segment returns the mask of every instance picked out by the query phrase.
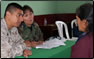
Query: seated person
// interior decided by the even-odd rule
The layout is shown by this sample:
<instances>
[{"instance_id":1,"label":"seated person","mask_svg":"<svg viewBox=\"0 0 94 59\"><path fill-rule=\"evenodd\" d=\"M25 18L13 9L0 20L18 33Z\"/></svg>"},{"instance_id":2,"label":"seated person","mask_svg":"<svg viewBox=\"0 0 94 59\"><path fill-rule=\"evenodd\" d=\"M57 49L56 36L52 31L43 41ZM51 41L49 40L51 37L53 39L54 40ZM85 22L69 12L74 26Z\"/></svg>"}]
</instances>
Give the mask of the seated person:
<instances>
[{"instance_id":1,"label":"seated person","mask_svg":"<svg viewBox=\"0 0 94 59\"><path fill-rule=\"evenodd\" d=\"M79 31L81 31L85 33L81 34L74 46L72 46L71 57L74 58L93 58L93 5L89 3L85 4L81 6L77 9L76 14L77 22Z\"/></svg>"},{"instance_id":2,"label":"seated person","mask_svg":"<svg viewBox=\"0 0 94 59\"><path fill-rule=\"evenodd\" d=\"M6 9L4 17L1 21L1 58L15 58L15 56L19 56L24 55L26 57L32 54L33 53L29 50L27 49L31 49L30 44L31 43L26 44L28 43L24 43L24 41L19 34L17 28L23 20L22 15L23 15L23 11L21 6L19 4L15 3L12 3L8 4L8 5Z\"/></svg>"},{"instance_id":3,"label":"seated person","mask_svg":"<svg viewBox=\"0 0 94 59\"><path fill-rule=\"evenodd\" d=\"M19 32L22 37L27 43L30 42L31 42L31 46L33 47L37 47L35 46L38 45L42 43L43 41L43 35L37 23L35 22L34 21L34 16L32 8L26 5L23 7L23 11L24 13L23 18L24 22L21 22L23 23L19 26L21 27L18 27Z\"/></svg>"}]
</instances>

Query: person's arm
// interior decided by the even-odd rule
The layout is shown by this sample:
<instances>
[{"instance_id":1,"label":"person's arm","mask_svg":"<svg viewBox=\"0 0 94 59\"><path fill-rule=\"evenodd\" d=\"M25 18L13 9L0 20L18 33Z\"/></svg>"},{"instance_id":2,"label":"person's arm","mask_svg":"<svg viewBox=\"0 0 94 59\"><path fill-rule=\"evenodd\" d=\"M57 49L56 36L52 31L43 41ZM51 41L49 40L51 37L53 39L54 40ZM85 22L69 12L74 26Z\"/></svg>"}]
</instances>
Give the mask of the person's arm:
<instances>
[{"instance_id":1,"label":"person's arm","mask_svg":"<svg viewBox=\"0 0 94 59\"><path fill-rule=\"evenodd\" d=\"M39 41L43 41L43 34L38 24L36 23L35 22L35 26L38 38Z\"/></svg>"},{"instance_id":2,"label":"person's arm","mask_svg":"<svg viewBox=\"0 0 94 59\"><path fill-rule=\"evenodd\" d=\"M14 58L16 54L16 52L13 48L11 44L13 43L9 37L7 32L2 26L1 31L1 58Z\"/></svg>"},{"instance_id":3,"label":"person's arm","mask_svg":"<svg viewBox=\"0 0 94 59\"><path fill-rule=\"evenodd\" d=\"M25 43L24 42L24 41L21 37L18 32L18 30L16 30L17 36L16 34L17 39L15 43L12 47L12 48L15 52L16 55L14 56L19 56L24 55L25 50L27 50L25 54L28 55L26 56L30 55L30 53L33 54L31 52L28 54L28 51L30 51L31 47L27 47ZM26 53L27 53L27 54L26 54Z\"/></svg>"},{"instance_id":4,"label":"person's arm","mask_svg":"<svg viewBox=\"0 0 94 59\"><path fill-rule=\"evenodd\" d=\"M14 41L12 41L13 38L10 39L9 36L8 38L6 34L2 34L6 32L4 31L5 32L1 31L2 37L1 36L2 41L1 39L2 43L1 42L2 46L1 48L3 49L1 50L5 52L0 53L2 54L2 57L6 57L13 58L16 56L18 56L25 55L23 54L24 50L28 50L32 48L30 47L26 47L26 43L25 45L24 41L18 33L17 29L16 28L14 29L15 33L16 33L14 38L16 38L18 38L16 40L14 39ZM13 34L13 36L14 36L14 35ZM13 44L12 45L12 43L13 43ZM6 46L6 47L5 48L5 46ZM7 55L4 55L5 54Z\"/></svg>"},{"instance_id":5,"label":"person's arm","mask_svg":"<svg viewBox=\"0 0 94 59\"><path fill-rule=\"evenodd\" d=\"M89 55L89 44L88 37L87 37L80 39L72 48L71 54L71 58L88 58L89 57L88 53Z\"/></svg>"},{"instance_id":6,"label":"person's arm","mask_svg":"<svg viewBox=\"0 0 94 59\"><path fill-rule=\"evenodd\" d=\"M41 41L44 41L43 36L43 34L40 28L39 29L39 36Z\"/></svg>"},{"instance_id":7,"label":"person's arm","mask_svg":"<svg viewBox=\"0 0 94 59\"><path fill-rule=\"evenodd\" d=\"M24 49L30 50L31 48L32 47L27 47L26 43L24 41L20 35L19 34L17 30L18 37L19 39L19 43L22 47Z\"/></svg>"},{"instance_id":8,"label":"person's arm","mask_svg":"<svg viewBox=\"0 0 94 59\"><path fill-rule=\"evenodd\" d=\"M12 48L8 42L7 40L8 40L6 36L2 36L2 32L1 35L1 58L13 58L12 55L13 57Z\"/></svg>"}]
</instances>

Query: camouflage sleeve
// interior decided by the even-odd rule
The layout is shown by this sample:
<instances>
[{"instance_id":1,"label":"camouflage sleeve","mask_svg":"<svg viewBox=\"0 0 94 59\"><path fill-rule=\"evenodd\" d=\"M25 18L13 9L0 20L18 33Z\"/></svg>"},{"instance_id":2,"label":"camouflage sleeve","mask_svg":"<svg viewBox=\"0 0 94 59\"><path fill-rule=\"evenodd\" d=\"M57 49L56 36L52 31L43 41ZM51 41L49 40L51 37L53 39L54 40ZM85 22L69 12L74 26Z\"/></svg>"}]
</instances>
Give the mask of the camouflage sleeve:
<instances>
[{"instance_id":1,"label":"camouflage sleeve","mask_svg":"<svg viewBox=\"0 0 94 59\"><path fill-rule=\"evenodd\" d=\"M30 47L26 47L25 43L24 42L24 41L20 35L19 34L17 29L16 33L17 31L17 37L18 39L12 47L13 51L15 51L14 55L15 53L15 56L19 56L23 55L23 51L26 49L30 50L32 48Z\"/></svg>"},{"instance_id":2,"label":"camouflage sleeve","mask_svg":"<svg viewBox=\"0 0 94 59\"><path fill-rule=\"evenodd\" d=\"M42 40L43 40L43 34L40 28L39 28L38 32L39 30L39 39Z\"/></svg>"},{"instance_id":3,"label":"camouflage sleeve","mask_svg":"<svg viewBox=\"0 0 94 59\"><path fill-rule=\"evenodd\" d=\"M7 38L3 36L1 36L1 58L12 58L13 55L11 51L12 48L7 41ZM5 39L6 39L6 40L5 41Z\"/></svg>"},{"instance_id":4,"label":"camouflage sleeve","mask_svg":"<svg viewBox=\"0 0 94 59\"><path fill-rule=\"evenodd\" d=\"M2 30L2 27L1 30L1 58L13 58L14 56L13 52L15 51L12 50L12 46L9 44L8 39L10 38L8 38L5 30Z\"/></svg>"},{"instance_id":5,"label":"camouflage sleeve","mask_svg":"<svg viewBox=\"0 0 94 59\"><path fill-rule=\"evenodd\" d=\"M14 42L10 41L9 43L9 39L11 38L7 37L8 36L4 33L6 33L6 31L1 31L1 57L4 58L14 58L15 56L19 56L23 55L24 48L25 49L31 49L31 47L26 47L26 46L23 39L22 39L18 33L17 31L17 36L15 38L17 37L19 39L15 41L15 44L10 44Z\"/></svg>"},{"instance_id":6,"label":"camouflage sleeve","mask_svg":"<svg viewBox=\"0 0 94 59\"><path fill-rule=\"evenodd\" d=\"M40 28L39 29L39 25L36 23L35 22L35 27L36 33L35 31L37 39L39 40L43 40L43 34Z\"/></svg>"},{"instance_id":7,"label":"camouflage sleeve","mask_svg":"<svg viewBox=\"0 0 94 59\"><path fill-rule=\"evenodd\" d=\"M27 49L30 50L32 48L30 47L26 47L26 44L25 44L23 39L22 38L17 31L19 39L19 43L18 44L22 46L23 49Z\"/></svg>"}]
</instances>

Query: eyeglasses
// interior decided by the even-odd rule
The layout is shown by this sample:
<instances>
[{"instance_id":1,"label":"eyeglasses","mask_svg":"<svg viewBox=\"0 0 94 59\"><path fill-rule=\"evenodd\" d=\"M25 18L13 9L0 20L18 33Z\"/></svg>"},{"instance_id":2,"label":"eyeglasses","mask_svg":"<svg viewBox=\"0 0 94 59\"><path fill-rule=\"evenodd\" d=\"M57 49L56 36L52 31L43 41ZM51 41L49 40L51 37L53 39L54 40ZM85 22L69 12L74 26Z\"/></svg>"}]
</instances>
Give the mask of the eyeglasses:
<instances>
[{"instance_id":1,"label":"eyeglasses","mask_svg":"<svg viewBox=\"0 0 94 59\"><path fill-rule=\"evenodd\" d=\"M15 16L19 17L24 15L23 14L18 14Z\"/></svg>"}]
</instances>

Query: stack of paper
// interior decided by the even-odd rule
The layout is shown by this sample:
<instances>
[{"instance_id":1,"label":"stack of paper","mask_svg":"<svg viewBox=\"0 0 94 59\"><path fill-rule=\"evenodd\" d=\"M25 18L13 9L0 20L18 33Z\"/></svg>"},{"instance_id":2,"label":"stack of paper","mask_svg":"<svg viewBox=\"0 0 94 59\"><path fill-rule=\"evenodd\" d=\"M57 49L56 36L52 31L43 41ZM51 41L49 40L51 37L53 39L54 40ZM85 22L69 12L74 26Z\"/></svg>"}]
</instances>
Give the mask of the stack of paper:
<instances>
[{"instance_id":1,"label":"stack of paper","mask_svg":"<svg viewBox=\"0 0 94 59\"><path fill-rule=\"evenodd\" d=\"M63 41L64 40L60 40L57 38L53 38L55 39L51 39L47 41L46 41L41 45L36 46L36 48L40 48L49 49L53 48L58 47L61 45L65 45Z\"/></svg>"}]
</instances>

